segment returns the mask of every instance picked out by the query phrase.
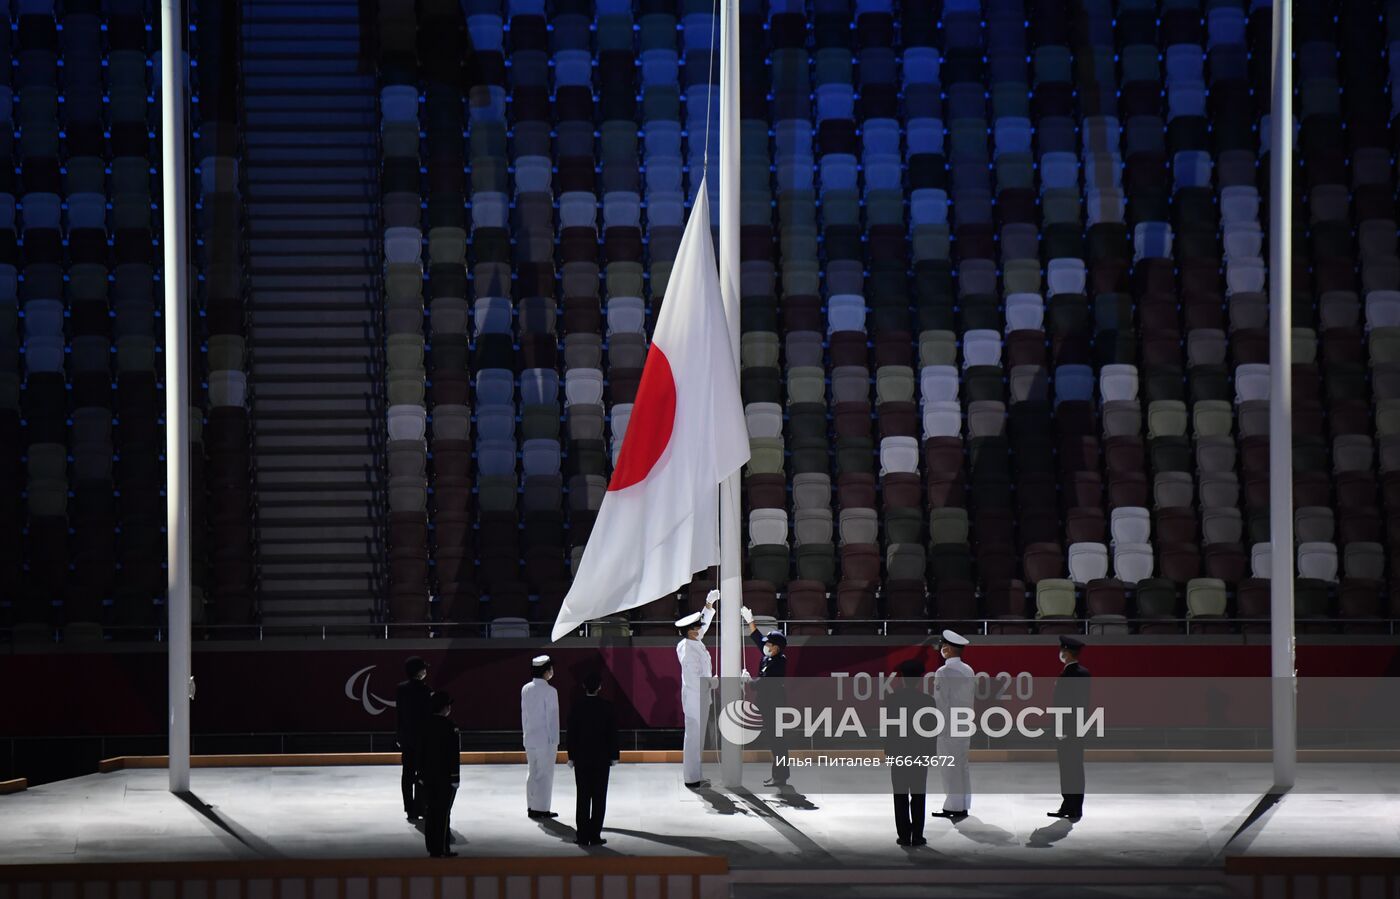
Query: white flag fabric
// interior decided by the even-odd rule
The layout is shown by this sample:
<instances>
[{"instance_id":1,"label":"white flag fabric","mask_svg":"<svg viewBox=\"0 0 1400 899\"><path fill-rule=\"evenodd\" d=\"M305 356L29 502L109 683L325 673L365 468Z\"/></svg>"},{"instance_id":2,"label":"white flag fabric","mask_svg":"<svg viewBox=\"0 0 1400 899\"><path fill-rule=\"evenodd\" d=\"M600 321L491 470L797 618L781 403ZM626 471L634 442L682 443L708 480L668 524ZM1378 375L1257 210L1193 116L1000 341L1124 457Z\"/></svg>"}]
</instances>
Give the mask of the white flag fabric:
<instances>
[{"instance_id":1,"label":"white flag fabric","mask_svg":"<svg viewBox=\"0 0 1400 899\"><path fill-rule=\"evenodd\" d=\"M718 485L750 459L749 443L735 362L721 299L711 235L708 195L702 183L688 220L666 290L619 457L588 543L553 629L552 640L557 640L583 623L643 605L678 589L698 571L718 563Z\"/></svg>"}]
</instances>

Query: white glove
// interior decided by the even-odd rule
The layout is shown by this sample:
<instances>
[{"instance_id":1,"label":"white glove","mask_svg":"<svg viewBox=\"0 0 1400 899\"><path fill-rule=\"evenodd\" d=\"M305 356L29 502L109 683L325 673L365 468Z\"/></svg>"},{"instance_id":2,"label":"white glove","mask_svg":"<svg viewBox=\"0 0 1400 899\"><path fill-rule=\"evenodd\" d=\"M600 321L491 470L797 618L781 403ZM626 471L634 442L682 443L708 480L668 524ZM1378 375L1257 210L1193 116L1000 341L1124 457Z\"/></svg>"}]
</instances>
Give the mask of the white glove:
<instances>
[{"instance_id":1,"label":"white glove","mask_svg":"<svg viewBox=\"0 0 1400 899\"><path fill-rule=\"evenodd\" d=\"M741 683L747 683L753 679L750 674L745 667L744 669L741 670Z\"/></svg>"},{"instance_id":2,"label":"white glove","mask_svg":"<svg viewBox=\"0 0 1400 899\"><path fill-rule=\"evenodd\" d=\"M741 617L746 624L753 624L754 620L754 615L751 609L746 606L741 606Z\"/></svg>"},{"instance_id":3,"label":"white glove","mask_svg":"<svg viewBox=\"0 0 1400 899\"><path fill-rule=\"evenodd\" d=\"M615 766L618 764L618 760L615 759L610 761L610 768L611 766Z\"/></svg>"},{"instance_id":4,"label":"white glove","mask_svg":"<svg viewBox=\"0 0 1400 899\"><path fill-rule=\"evenodd\" d=\"M568 768L572 769L574 766L574 761L570 759L567 763Z\"/></svg>"},{"instance_id":5,"label":"white glove","mask_svg":"<svg viewBox=\"0 0 1400 899\"><path fill-rule=\"evenodd\" d=\"M705 601L707 606L713 606L720 601L720 591L716 590L710 590L708 593Z\"/></svg>"}]
</instances>

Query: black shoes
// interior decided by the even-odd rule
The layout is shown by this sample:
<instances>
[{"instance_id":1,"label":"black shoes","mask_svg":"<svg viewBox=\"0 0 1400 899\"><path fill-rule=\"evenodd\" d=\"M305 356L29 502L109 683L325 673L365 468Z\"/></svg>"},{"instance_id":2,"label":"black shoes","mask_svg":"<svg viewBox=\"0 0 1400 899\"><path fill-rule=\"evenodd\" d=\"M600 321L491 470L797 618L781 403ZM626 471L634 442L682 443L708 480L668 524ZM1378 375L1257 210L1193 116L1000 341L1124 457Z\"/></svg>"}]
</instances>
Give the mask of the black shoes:
<instances>
[{"instance_id":1,"label":"black shoes","mask_svg":"<svg viewBox=\"0 0 1400 899\"><path fill-rule=\"evenodd\" d=\"M768 787L783 787L787 785L787 781L783 780L779 781L772 778L768 778L763 782L763 786Z\"/></svg>"},{"instance_id":2,"label":"black shoes","mask_svg":"<svg viewBox=\"0 0 1400 899\"><path fill-rule=\"evenodd\" d=\"M412 823L416 823L421 819L419 815L411 813L407 813L406 818L407 822Z\"/></svg>"},{"instance_id":3,"label":"black shoes","mask_svg":"<svg viewBox=\"0 0 1400 899\"><path fill-rule=\"evenodd\" d=\"M940 810L932 813L932 817L946 818L955 823L959 822L967 817L969 813L965 811Z\"/></svg>"},{"instance_id":4,"label":"black shoes","mask_svg":"<svg viewBox=\"0 0 1400 899\"><path fill-rule=\"evenodd\" d=\"M1074 822L1081 820L1082 816L1082 812L1071 813L1061 810L1047 813L1048 818L1049 817L1067 820Z\"/></svg>"},{"instance_id":5,"label":"black shoes","mask_svg":"<svg viewBox=\"0 0 1400 899\"><path fill-rule=\"evenodd\" d=\"M911 838L911 845L915 847L923 846L927 845L927 840L921 836Z\"/></svg>"},{"instance_id":6,"label":"black shoes","mask_svg":"<svg viewBox=\"0 0 1400 899\"><path fill-rule=\"evenodd\" d=\"M431 854L431 857L436 858L449 858L458 857L458 853L450 851L443 853L435 853Z\"/></svg>"},{"instance_id":7,"label":"black shoes","mask_svg":"<svg viewBox=\"0 0 1400 899\"><path fill-rule=\"evenodd\" d=\"M705 788L711 786L710 781L704 779L691 782L687 782L683 785L689 789L693 790Z\"/></svg>"},{"instance_id":8,"label":"black shoes","mask_svg":"<svg viewBox=\"0 0 1400 899\"><path fill-rule=\"evenodd\" d=\"M607 844L607 840L602 838L592 839L587 840L581 839L576 840L575 843L581 847L598 846Z\"/></svg>"},{"instance_id":9,"label":"black shoes","mask_svg":"<svg viewBox=\"0 0 1400 899\"><path fill-rule=\"evenodd\" d=\"M558 817L557 813L550 811L543 811L527 810L528 817L532 819L550 819Z\"/></svg>"}]
</instances>

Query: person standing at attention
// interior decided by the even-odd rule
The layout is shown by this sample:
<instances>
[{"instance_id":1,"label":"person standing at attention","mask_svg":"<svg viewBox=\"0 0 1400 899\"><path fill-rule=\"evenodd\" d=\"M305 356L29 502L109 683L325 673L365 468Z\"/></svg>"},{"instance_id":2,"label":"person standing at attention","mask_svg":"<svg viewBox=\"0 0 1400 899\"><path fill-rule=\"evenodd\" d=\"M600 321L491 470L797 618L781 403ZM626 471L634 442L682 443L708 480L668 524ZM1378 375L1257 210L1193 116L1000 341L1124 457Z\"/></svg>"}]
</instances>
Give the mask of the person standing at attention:
<instances>
[{"instance_id":1,"label":"person standing at attention","mask_svg":"<svg viewBox=\"0 0 1400 899\"><path fill-rule=\"evenodd\" d=\"M556 689L549 682L553 676L553 664L548 654L532 658L532 680L521 689L521 714L523 742L527 757L528 769L526 790L528 817L533 818L553 818L558 816L551 810L553 781L560 737L558 697Z\"/></svg>"},{"instance_id":2,"label":"person standing at attention","mask_svg":"<svg viewBox=\"0 0 1400 899\"><path fill-rule=\"evenodd\" d=\"M568 764L574 771L576 786L576 843L581 846L599 846L607 842L601 835L605 811L610 767L616 764L619 757L618 737L612 703L600 696L602 678L598 672L591 672L584 679L584 696L573 704L568 720Z\"/></svg>"},{"instance_id":3,"label":"person standing at attention","mask_svg":"<svg viewBox=\"0 0 1400 899\"><path fill-rule=\"evenodd\" d=\"M1085 790L1084 739L1072 733L1057 736L1056 746L1063 803L1057 811L1046 813L1051 817L1077 821L1082 817ZM1065 666L1056 681L1053 698L1054 707L1082 709L1088 702L1090 671L1078 662L1085 644L1077 638L1063 635L1060 639L1060 660Z\"/></svg>"},{"instance_id":4,"label":"person standing at attention","mask_svg":"<svg viewBox=\"0 0 1400 899\"><path fill-rule=\"evenodd\" d=\"M405 814L408 822L417 822L423 813L423 800L417 793L420 746L423 730L430 713L429 703L432 693L426 683L427 663L415 655L405 662L406 679L398 685L396 693L396 740L401 752L401 790Z\"/></svg>"},{"instance_id":5,"label":"person standing at attention","mask_svg":"<svg viewBox=\"0 0 1400 899\"><path fill-rule=\"evenodd\" d=\"M973 711L975 700L975 675L973 670L961 657L969 642L966 638L950 630L943 630L940 651L944 663L934 672L934 695L939 711L944 715L945 729L936 739L938 755L948 757L949 763L942 766L943 785L946 795L942 810L933 815L948 818L956 824L969 815L971 795L969 760L970 737L950 735L954 710Z\"/></svg>"},{"instance_id":6,"label":"person standing at attention","mask_svg":"<svg viewBox=\"0 0 1400 899\"><path fill-rule=\"evenodd\" d=\"M419 775L424 805L424 834L428 854L434 858L453 857L458 854L449 850L451 813L460 779L460 745L458 731L451 719L452 699L446 692L437 692L430 696L430 714L423 727Z\"/></svg>"}]
</instances>

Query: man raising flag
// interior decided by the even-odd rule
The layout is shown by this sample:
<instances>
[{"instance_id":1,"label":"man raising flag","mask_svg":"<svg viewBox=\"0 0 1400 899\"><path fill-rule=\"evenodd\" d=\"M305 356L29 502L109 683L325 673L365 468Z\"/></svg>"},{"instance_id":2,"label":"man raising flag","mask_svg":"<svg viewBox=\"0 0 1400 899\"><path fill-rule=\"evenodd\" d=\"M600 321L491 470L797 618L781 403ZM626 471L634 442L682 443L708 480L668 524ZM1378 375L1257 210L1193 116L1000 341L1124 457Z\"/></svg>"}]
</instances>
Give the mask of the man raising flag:
<instances>
[{"instance_id":1,"label":"man raising flag","mask_svg":"<svg viewBox=\"0 0 1400 899\"><path fill-rule=\"evenodd\" d=\"M585 622L640 606L679 589L697 571L718 563L718 484L748 461L750 452L736 366L722 304L710 230L709 196L702 181L685 230L658 318L624 441L593 531L555 624L551 639L558 640Z\"/></svg>"}]
</instances>

